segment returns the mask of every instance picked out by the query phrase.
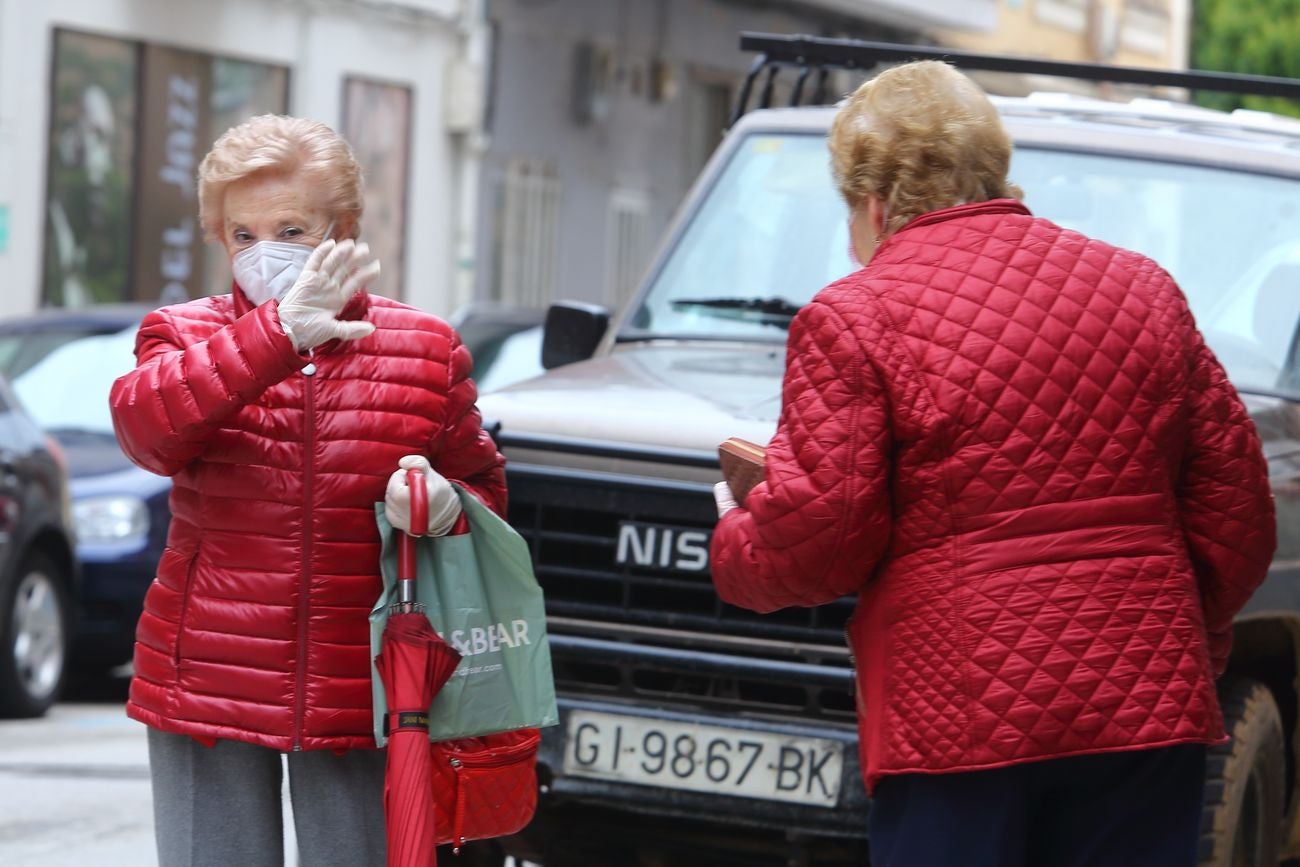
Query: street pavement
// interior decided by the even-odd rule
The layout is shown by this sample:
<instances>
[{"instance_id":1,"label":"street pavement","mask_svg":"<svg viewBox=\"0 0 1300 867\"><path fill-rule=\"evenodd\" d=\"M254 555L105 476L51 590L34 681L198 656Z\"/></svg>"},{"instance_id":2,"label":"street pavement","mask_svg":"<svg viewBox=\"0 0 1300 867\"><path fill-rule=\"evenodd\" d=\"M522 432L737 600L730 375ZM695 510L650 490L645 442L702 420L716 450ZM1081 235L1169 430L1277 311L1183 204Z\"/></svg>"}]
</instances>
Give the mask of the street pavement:
<instances>
[{"instance_id":1,"label":"street pavement","mask_svg":"<svg viewBox=\"0 0 1300 867\"><path fill-rule=\"evenodd\" d=\"M156 867L145 727L125 717L123 706L126 692L126 678L116 677L93 684L72 687L67 702L56 706L45 718L32 720L0 720L0 865L7 867ZM285 849L293 851L294 841L290 838Z\"/></svg>"},{"instance_id":2,"label":"street pavement","mask_svg":"<svg viewBox=\"0 0 1300 867\"><path fill-rule=\"evenodd\" d=\"M0 867L158 867L155 846L145 727L125 717L124 706L128 681L125 674L70 686L65 702L58 705L44 718L32 720L0 720ZM296 865L296 842L287 796L285 800L286 865Z\"/></svg>"},{"instance_id":3,"label":"street pavement","mask_svg":"<svg viewBox=\"0 0 1300 867\"><path fill-rule=\"evenodd\" d=\"M146 867L157 863L152 841L152 811L144 728L126 718L121 700L114 695L115 682L92 687L89 700L73 694L72 702L56 706L45 718L33 720L0 720L0 862L10 867L73 867L79 865Z\"/></svg>"}]
</instances>

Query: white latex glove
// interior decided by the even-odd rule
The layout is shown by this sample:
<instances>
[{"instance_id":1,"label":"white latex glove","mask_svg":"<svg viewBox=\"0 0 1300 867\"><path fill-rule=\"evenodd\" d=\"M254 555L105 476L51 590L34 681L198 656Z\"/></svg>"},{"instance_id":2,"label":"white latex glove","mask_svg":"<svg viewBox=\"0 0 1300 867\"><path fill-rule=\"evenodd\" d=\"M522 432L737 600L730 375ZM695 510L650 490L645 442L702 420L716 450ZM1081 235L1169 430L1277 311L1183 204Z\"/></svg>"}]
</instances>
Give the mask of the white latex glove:
<instances>
[{"instance_id":1,"label":"white latex glove","mask_svg":"<svg viewBox=\"0 0 1300 867\"><path fill-rule=\"evenodd\" d=\"M714 485L714 497L718 512L719 518L722 518L725 514L733 509L738 508L738 504L727 482L723 481Z\"/></svg>"},{"instance_id":2,"label":"white latex glove","mask_svg":"<svg viewBox=\"0 0 1300 867\"><path fill-rule=\"evenodd\" d=\"M385 515L391 525L406 532L410 531L410 493L407 482L407 470L416 469L423 471L428 496L429 516L427 534L433 536L443 536L452 529L461 512L461 505L457 493L450 482L432 468L426 457L412 454L399 460L399 470L391 475L387 485L385 500Z\"/></svg>"},{"instance_id":3,"label":"white latex glove","mask_svg":"<svg viewBox=\"0 0 1300 867\"><path fill-rule=\"evenodd\" d=\"M372 323L364 321L341 321L335 317L359 290L379 276L380 264L371 257L368 245L348 239L338 243L328 239L315 249L297 280L279 303L278 310L281 325L299 352L309 350L335 339L350 340L366 337L376 329Z\"/></svg>"}]
</instances>

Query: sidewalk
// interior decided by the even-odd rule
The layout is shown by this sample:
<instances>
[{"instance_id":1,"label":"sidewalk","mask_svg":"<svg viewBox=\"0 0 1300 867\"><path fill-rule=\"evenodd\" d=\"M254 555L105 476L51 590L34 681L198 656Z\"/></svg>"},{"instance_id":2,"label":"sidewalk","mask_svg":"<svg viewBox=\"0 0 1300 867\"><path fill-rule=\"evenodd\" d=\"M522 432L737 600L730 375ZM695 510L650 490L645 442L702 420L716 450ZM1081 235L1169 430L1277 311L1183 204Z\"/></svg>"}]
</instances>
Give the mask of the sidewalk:
<instances>
[{"instance_id":1,"label":"sidewalk","mask_svg":"<svg viewBox=\"0 0 1300 867\"><path fill-rule=\"evenodd\" d=\"M82 867L89 864L117 867L146 867L157 864L152 835L152 808L144 727L127 719L119 705L68 704L58 706L43 720L0 721L0 861L9 867Z\"/></svg>"},{"instance_id":2,"label":"sidewalk","mask_svg":"<svg viewBox=\"0 0 1300 867\"><path fill-rule=\"evenodd\" d=\"M78 701L56 706L45 718L33 720L0 720L0 866L18 867L158 867L153 834L152 797L149 776L145 727L127 718L111 684L90 697L77 695ZM297 865L296 842L287 793L287 774L284 822L286 832L285 865Z\"/></svg>"},{"instance_id":3,"label":"sidewalk","mask_svg":"<svg viewBox=\"0 0 1300 867\"><path fill-rule=\"evenodd\" d=\"M0 720L0 864L11 867L157 867L153 833L152 799L144 725L127 719L120 703L75 703L58 705L42 720ZM286 809L286 865L296 864L292 821Z\"/></svg>"}]
</instances>

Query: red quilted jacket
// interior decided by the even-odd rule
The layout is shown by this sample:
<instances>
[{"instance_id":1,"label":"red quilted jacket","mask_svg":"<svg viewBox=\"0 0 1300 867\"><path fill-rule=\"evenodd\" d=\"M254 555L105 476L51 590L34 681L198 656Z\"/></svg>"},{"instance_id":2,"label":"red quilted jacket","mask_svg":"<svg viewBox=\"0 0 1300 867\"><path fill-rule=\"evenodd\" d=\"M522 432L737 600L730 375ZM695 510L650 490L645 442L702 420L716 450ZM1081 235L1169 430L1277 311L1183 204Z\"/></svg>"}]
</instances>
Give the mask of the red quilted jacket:
<instances>
[{"instance_id":1,"label":"red quilted jacket","mask_svg":"<svg viewBox=\"0 0 1300 867\"><path fill-rule=\"evenodd\" d=\"M378 329L366 339L323 346L310 358L296 352L279 323L275 301L254 309L239 290L152 312L145 318L137 339L138 367L115 383L110 400L119 441L133 462L173 479L169 538L139 621L128 715L151 726L200 738L231 738L282 750L373 747L368 613L380 593L379 538L373 510L401 456L423 452L441 474L460 481L498 512L505 512L504 462L480 425L468 354L451 328L436 317L379 297L359 295L342 315L370 320Z\"/></svg>"},{"instance_id":2,"label":"red quilted jacket","mask_svg":"<svg viewBox=\"0 0 1300 867\"><path fill-rule=\"evenodd\" d=\"M1154 262L1032 217L1018 201L998 200L925 214L886 241L866 268L824 289L795 319L790 333L782 415L768 452L766 480L720 522L711 544L714 581L724 600L758 611L820 604L854 592L860 595L848 632L856 666L862 760L868 789L887 774L991 768L1045 758L1223 739L1213 680L1226 664L1234 615L1264 577L1275 543L1273 508L1261 446L1239 398L1197 331L1179 288Z\"/></svg>"}]
</instances>

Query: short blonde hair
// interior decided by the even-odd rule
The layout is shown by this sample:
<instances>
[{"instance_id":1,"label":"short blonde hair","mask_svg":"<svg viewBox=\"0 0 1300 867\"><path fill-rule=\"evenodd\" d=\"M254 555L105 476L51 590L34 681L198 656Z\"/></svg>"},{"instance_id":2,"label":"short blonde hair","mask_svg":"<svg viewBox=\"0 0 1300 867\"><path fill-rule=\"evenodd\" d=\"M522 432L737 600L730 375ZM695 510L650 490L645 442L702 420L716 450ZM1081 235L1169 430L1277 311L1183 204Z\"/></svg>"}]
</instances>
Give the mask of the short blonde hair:
<instances>
[{"instance_id":1,"label":"short blonde hair","mask_svg":"<svg viewBox=\"0 0 1300 867\"><path fill-rule=\"evenodd\" d=\"M220 239L223 227L225 191L232 183L260 173L301 174L321 193L326 207L332 217L351 216L353 223L352 237L359 236L363 201L361 171L353 152L345 140L325 124L308 119L269 114L254 117L226 131L216 142L200 164L198 172L198 188L201 224L208 240Z\"/></svg>"},{"instance_id":2,"label":"short blonde hair","mask_svg":"<svg viewBox=\"0 0 1300 867\"><path fill-rule=\"evenodd\" d=\"M854 209L870 196L876 196L885 206L885 235L891 234L921 214L960 204L1005 197L1021 198L1021 190L1006 179L1013 147L994 106L980 87L950 65L937 61L919 61L888 69L859 87L836 115L829 134L833 173L844 200Z\"/></svg>"}]
</instances>

